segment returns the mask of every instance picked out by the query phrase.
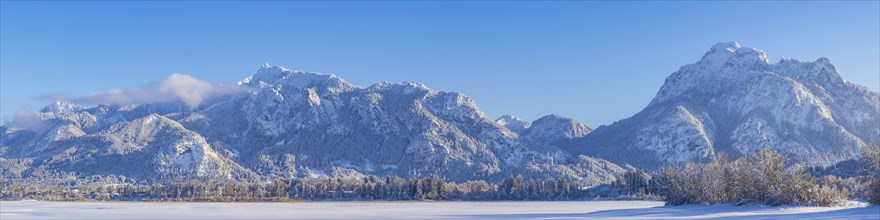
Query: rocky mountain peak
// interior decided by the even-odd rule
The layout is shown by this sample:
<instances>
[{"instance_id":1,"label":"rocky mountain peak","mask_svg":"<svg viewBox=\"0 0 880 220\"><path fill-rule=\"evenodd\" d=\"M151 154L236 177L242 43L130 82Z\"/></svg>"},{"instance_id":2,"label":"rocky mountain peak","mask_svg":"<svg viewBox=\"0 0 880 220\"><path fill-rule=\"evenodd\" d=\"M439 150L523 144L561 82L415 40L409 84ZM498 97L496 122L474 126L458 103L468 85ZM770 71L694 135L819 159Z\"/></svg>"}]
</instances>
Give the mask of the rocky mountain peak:
<instances>
[{"instance_id":1,"label":"rocky mountain peak","mask_svg":"<svg viewBox=\"0 0 880 220\"><path fill-rule=\"evenodd\" d=\"M710 66L718 68L724 65L737 65L748 66L766 64L770 64L770 62L763 51L754 48L746 47L741 47L737 42L723 42L713 45L709 50L702 58L699 63L705 66Z\"/></svg>"},{"instance_id":2,"label":"rocky mountain peak","mask_svg":"<svg viewBox=\"0 0 880 220\"><path fill-rule=\"evenodd\" d=\"M495 120L495 122L504 127L516 133L520 133L531 126L531 123L525 121L518 117L507 114L505 114Z\"/></svg>"},{"instance_id":3,"label":"rocky mountain peak","mask_svg":"<svg viewBox=\"0 0 880 220\"><path fill-rule=\"evenodd\" d=\"M41 112L48 113L72 113L76 111L82 110L85 108L84 107L78 104L73 103L69 101L56 101L55 103L48 105L41 110Z\"/></svg>"}]
</instances>

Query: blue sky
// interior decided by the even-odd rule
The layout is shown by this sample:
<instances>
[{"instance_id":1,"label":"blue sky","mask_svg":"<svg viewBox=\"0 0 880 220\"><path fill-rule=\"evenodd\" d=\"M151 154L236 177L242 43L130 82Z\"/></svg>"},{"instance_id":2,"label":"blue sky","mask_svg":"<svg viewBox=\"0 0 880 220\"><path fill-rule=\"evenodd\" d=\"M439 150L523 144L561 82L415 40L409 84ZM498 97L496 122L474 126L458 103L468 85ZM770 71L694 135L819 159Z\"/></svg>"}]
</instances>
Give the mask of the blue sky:
<instances>
[{"instance_id":1,"label":"blue sky","mask_svg":"<svg viewBox=\"0 0 880 220\"><path fill-rule=\"evenodd\" d=\"M820 57L828 57L847 80L878 90L880 75L880 2L487 2L1 2L0 8L0 114L7 118L23 107L35 111L52 101L41 97L62 93L75 97L116 88L132 88L163 79L174 73L183 73L218 84L233 83L253 73L265 62L294 69L335 74L356 85L367 86L380 81L400 82L413 81L424 83L433 89L459 91L472 98L492 118L508 113L530 120L552 113L573 117L594 127L631 116L648 104L667 76L681 66L695 62L717 41L736 41L745 46L763 49L774 62L782 57L813 61Z\"/></svg>"}]
</instances>

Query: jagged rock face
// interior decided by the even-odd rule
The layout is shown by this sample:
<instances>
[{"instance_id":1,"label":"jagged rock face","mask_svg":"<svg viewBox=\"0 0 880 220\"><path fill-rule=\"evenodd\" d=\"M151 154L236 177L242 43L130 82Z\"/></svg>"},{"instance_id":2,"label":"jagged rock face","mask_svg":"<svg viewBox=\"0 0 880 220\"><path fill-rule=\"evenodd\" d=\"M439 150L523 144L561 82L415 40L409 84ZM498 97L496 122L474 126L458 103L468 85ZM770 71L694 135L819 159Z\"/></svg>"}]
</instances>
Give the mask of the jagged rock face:
<instances>
[{"instance_id":1,"label":"jagged rock face","mask_svg":"<svg viewBox=\"0 0 880 220\"><path fill-rule=\"evenodd\" d=\"M568 141L586 136L593 129L573 119L558 115L553 114L542 117L532 122L527 122L515 116L505 114L501 117L495 120L496 123L506 128L522 141L538 150L548 147L555 147L558 142Z\"/></svg>"},{"instance_id":2,"label":"jagged rock face","mask_svg":"<svg viewBox=\"0 0 880 220\"><path fill-rule=\"evenodd\" d=\"M567 146L569 150L647 168L660 164L687 161L709 161L721 152L734 156L745 154L767 147L776 149L792 156L793 161L814 165L828 165L856 157L866 142L878 142L880 136L880 94L843 80L826 58L811 62L803 62L787 59L774 63L769 62L763 52L757 49L741 47L735 43L721 43L714 46L697 63L685 66L667 78L657 95L645 109L632 117L598 129L583 139Z\"/></svg>"},{"instance_id":3,"label":"jagged rock face","mask_svg":"<svg viewBox=\"0 0 880 220\"><path fill-rule=\"evenodd\" d=\"M485 116L469 98L459 93L434 91L421 84L413 83L392 84L381 83L365 88L355 87L332 75L298 72L276 67L267 66L251 77L242 81L241 85L259 88L254 92L225 103L213 104L208 111L196 111L197 116L183 122L215 143L234 153L233 157L247 167L254 167L268 175L331 174L335 168L344 168L366 173L391 174L440 175L455 179L469 178L475 175L491 175L500 171L505 164L514 164L525 151L510 137L504 134L499 126ZM231 128L222 132L211 132L217 126ZM227 120L230 114L240 115L239 120Z\"/></svg>"},{"instance_id":4,"label":"jagged rock face","mask_svg":"<svg viewBox=\"0 0 880 220\"><path fill-rule=\"evenodd\" d=\"M211 98L194 108L183 103L156 103L124 106L108 105L86 108L68 102L60 102L35 115L47 125L42 129L22 129L12 124L4 126L0 158L30 161L37 166L47 165L44 170L66 172L82 175L116 175L154 179L170 178L186 175L237 178L253 177L356 176L364 174L410 176L441 176L451 180L498 179L523 172L536 176L555 175L597 184L613 180L585 178L579 176L605 177L625 170L602 159L569 156L551 144L559 140L583 136L589 128L573 120L557 116L550 116L537 120L535 128L512 131L503 124L489 119L470 98L456 92L434 91L419 83L380 83L364 88L352 85L333 75L288 70L281 67L265 65L255 74L239 82L246 92Z\"/></svg>"},{"instance_id":5,"label":"jagged rock face","mask_svg":"<svg viewBox=\"0 0 880 220\"><path fill-rule=\"evenodd\" d=\"M543 142L551 144L561 141L584 137L593 130L585 125L573 119L557 115L548 115L532 122L529 128L522 132L522 136L523 138L533 142Z\"/></svg>"},{"instance_id":6,"label":"jagged rock face","mask_svg":"<svg viewBox=\"0 0 880 220\"><path fill-rule=\"evenodd\" d=\"M96 117L80 106L67 102L59 102L44 109L34 115L43 122L42 129L23 129L4 125L0 154L4 158L18 159L27 158L36 162L30 171L35 175L59 175L56 171L77 173L85 176L94 175L114 175L150 179L185 177L218 177L222 178L245 177L252 174L246 170L215 152L200 135L185 128L180 123L159 115L153 114L128 121L119 120L125 112L119 112L108 117ZM101 126L98 119L102 121L110 120L119 122Z\"/></svg>"},{"instance_id":7,"label":"jagged rock face","mask_svg":"<svg viewBox=\"0 0 880 220\"><path fill-rule=\"evenodd\" d=\"M267 65L254 76L242 81L241 85L258 85L261 89L241 100L242 123L248 128L239 136L229 136L230 131L210 136L211 127L198 128L207 121L231 121L224 119L228 113L215 114L207 113L199 120L184 122L220 145L235 152L245 152L253 145L262 145L261 153L236 156L246 167L267 167L269 175L311 175L320 174L331 175L341 169L371 174L416 175L426 176L437 175L456 180L502 176L527 162L548 163L547 155L551 155L560 166L578 162L557 149L545 149L533 143L548 143L555 140L538 140L552 135L535 131L528 141L496 121L490 120L471 99L459 93L434 91L419 83L379 83L366 88L355 87L331 75L297 72ZM558 125L568 126L575 131L560 134L561 138L579 136L590 129L572 120L555 116L550 118L565 121L558 124L549 119L543 129L553 128ZM220 112L240 111L233 100L221 106L214 106L213 110L229 108ZM241 127L242 125L223 125L222 127ZM293 165L286 168L277 164ZM562 130L556 129L544 133Z\"/></svg>"},{"instance_id":8,"label":"jagged rock face","mask_svg":"<svg viewBox=\"0 0 880 220\"><path fill-rule=\"evenodd\" d=\"M511 115L505 114L498 118L495 122L513 132L519 134L523 132L531 126L531 123L523 120L517 117Z\"/></svg>"}]
</instances>

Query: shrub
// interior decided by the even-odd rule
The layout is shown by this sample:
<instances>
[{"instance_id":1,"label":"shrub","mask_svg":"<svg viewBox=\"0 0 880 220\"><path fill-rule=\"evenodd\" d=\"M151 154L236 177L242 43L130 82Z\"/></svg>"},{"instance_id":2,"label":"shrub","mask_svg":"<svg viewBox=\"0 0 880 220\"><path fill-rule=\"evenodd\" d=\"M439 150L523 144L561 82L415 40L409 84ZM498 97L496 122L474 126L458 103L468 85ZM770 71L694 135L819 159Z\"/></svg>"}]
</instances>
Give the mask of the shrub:
<instances>
[{"instance_id":1,"label":"shrub","mask_svg":"<svg viewBox=\"0 0 880 220\"><path fill-rule=\"evenodd\" d=\"M813 203L810 205L826 206L841 205L843 201L847 201L849 192L845 189L841 189L839 190L835 187L826 186L822 185L818 190L813 197L811 201Z\"/></svg>"},{"instance_id":2,"label":"shrub","mask_svg":"<svg viewBox=\"0 0 880 220\"><path fill-rule=\"evenodd\" d=\"M684 163L663 168L655 179L658 191L665 196L667 203L672 205L691 204L712 204L716 203L781 205L792 204L815 205L835 205L847 200L848 192L829 186L820 187L815 178L801 165L786 167L786 157L769 149L764 149L731 162L726 156L721 155L709 164Z\"/></svg>"}]
</instances>

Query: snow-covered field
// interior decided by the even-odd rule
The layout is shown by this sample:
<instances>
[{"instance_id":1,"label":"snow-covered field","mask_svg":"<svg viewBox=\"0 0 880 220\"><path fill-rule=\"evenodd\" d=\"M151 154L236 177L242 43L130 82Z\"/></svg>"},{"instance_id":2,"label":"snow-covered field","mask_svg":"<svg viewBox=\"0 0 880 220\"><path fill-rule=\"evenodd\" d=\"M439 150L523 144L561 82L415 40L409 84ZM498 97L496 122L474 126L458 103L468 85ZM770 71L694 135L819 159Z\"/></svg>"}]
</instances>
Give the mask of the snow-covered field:
<instances>
[{"instance_id":1,"label":"snow-covered field","mask_svg":"<svg viewBox=\"0 0 880 220\"><path fill-rule=\"evenodd\" d=\"M722 219L880 219L880 206L866 206L862 203L856 203L843 207L776 207L754 206L726 206L722 205L702 206L697 205L683 206L664 206L663 202L647 201L596 201L574 202L314 202L292 203L188 203L112 202L48 202L26 201L0 201L0 219L55 219L59 218L72 219L679 219L701 219L705 218Z\"/></svg>"}]
</instances>

